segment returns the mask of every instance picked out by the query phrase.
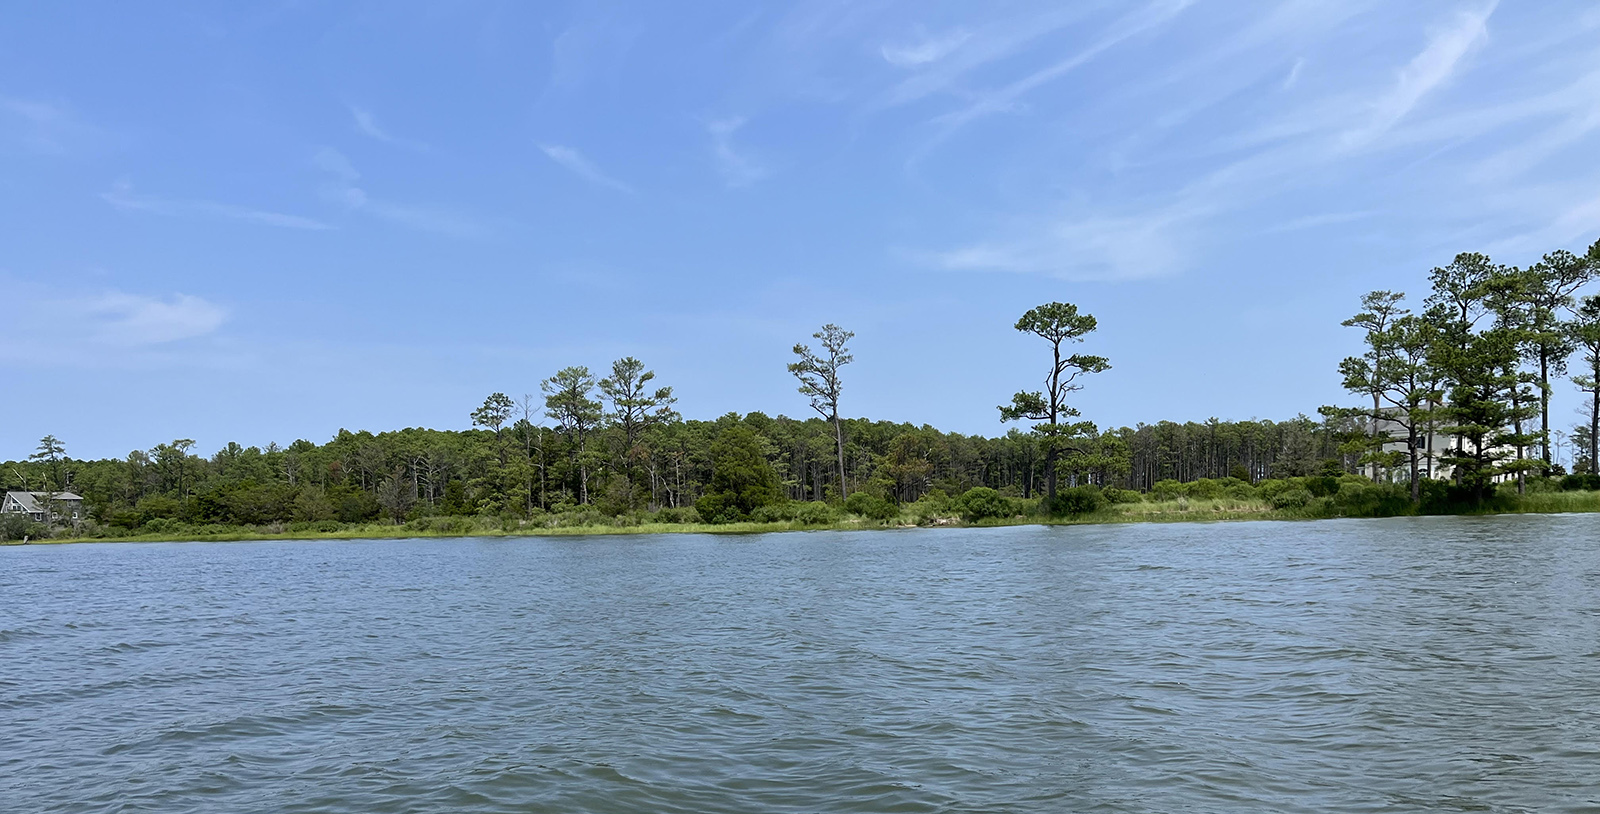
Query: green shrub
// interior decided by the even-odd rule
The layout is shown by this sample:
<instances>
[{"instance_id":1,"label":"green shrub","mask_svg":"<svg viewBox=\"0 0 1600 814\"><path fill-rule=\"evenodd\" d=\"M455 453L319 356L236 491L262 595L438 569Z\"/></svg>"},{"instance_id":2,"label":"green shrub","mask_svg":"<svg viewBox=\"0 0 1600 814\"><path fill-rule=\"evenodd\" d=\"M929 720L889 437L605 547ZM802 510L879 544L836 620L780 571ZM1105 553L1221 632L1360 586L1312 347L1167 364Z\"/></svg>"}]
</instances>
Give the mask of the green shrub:
<instances>
[{"instance_id":1,"label":"green shrub","mask_svg":"<svg viewBox=\"0 0 1600 814\"><path fill-rule=\"evenodd\" d=\"M1139 503L1143 501L1143 497L1141 493L1135 490L1122 489L1114 487L1107 487L1100 492L1109 504L1128 504Z\"/></svg>"},{"instance_id":2,"label":"green shrub","mask_svg":"<svg viewBox=\"0 0 1600 814\"><path fill-rule=\"evenodd\" d=\"M1186 493L1188 497L1199 499L1215 499L1221 497L1224 492L1224 486L1219 481L1207 478L1202 478L1187 484Z\"/></svg>"},{"instance_id":3,"label":"green shrub","mask_svg":"<svg viewBox=\"0 0 1600 814\"><path fill-rule=\"evenodd\" d=\"M1187 488L1177 480L1167 479L1155 482L1152 486L1150 492L1157 501L1169 501L1188 494Z\"/></svg>"},{"instance_id":4,"label":"green shrub","mask_svg":"<svg viewBox=\"0 0 1600 814\"><path fill-rule=\"evenodd\" d=\"M288 533L331 533L341 531L344 526L337 521L329 520L319 521L299 521L290 523L287 527Z\"/></svg>"},{"instance_id":5,"label":"green shrub","mask_svg":"<svg viewBox=\"0 0 1600 814\"><path fill-rule=\"evenodd\" d=\"M1584 473L1585 474L1569 474L1560 479L1560 488L1564 491L1593 491L1600 490L1600 475Z\"/></svg>"},{"instance_id":6,"label":"green shrub","mask_svg":"<svg viewBox=\"0 0 1600 814\"><path fill-rule=\"evenodd\" d=\"M473 533L478 529L472 517L463 516L436 516L420 518L410 521L406 524L407 528L419 532L448 535L453 534L460 535Z\"/></svg>"},{"instance_id":7,"label":"green shrub","mask_svg":"<svg viewBox=\"0 0 1600 814\"><path fill-rule=\"evenodd\" d=\"M1048 506L1048 513L1053 516L1075 516L1095 512L1105 507L1108 502L1098 487L1090 485L1069 488L1058 491L1054 499Z\"/></svg>"},{"instance_id":8,"label":"green shrub","mask_svg":"<svg viewBox=\"0 0 1600 814\"><path fill-rule=\"evenodd\" d=\"M945 518L959 513L954 508L955 501L947 500L932 500L925 497L913 503L902 506L902 512L918 524L929 524L940 518Z\"/></svg>"},{"instance_id":9,"label":"green shrub","mask_svg":"<svg viewBox=\"0 0 1600 814\"><path fill-rule=\"evenodd\" d=\"M698 515L708 523L715 524L722 524L734 522L739 522L749 519L730 500L726 493L709 493L704 495L695 502L694 508Z\"/></svg>"},{"instance_id":10,"label":"green shrub","mask_svg":"<svg viewBox=\"0 0 1600 814\"><path fill-rule=\"evenodd\" d=\"M1409 514L1413 511L1408 488L1392 484L1379 484L1361 479L1342 482L1338 492L1330 498L1334 511L1345 517L1388 517Z\"/></svg>"},{"instance_id":11,"label":"green shrub","mask_svg":"<svg viewBox=\"0 0 1600 814\"><path fill-rule=\"evenodd\" d=\"M885 521L898 516L899 512L898 507L886 500L865 492L857 492L849 496L844 503L846 511L867 518L880 521Z\"/></svg>"},{"instance_id":12,"label":"green shrub","mask_svg":"<svg viewBox=\"0 0 1600 814\"><path fill-rule=\"evenodd\" d=\"M832 524L837 518L837 512L826 503L806 501L794 501L760 507L751 513L751 519L760 522L790 522L802 525L818 526Z\"/></svg>"},{"instance_id":13,"label":"green shrub","mask_svg":"<svg viewBox=\"0 0 1600 814\"><path fill-rule=\"evenodd\" d=\"M42 525L35 523L25 514L9 513L0 515L0 540L21 540L25 538L40 538L45 529Z\"/></svg>"},{"instance_id":14,"label":"green shrub","mask_svg":"<svg viewBox=\"0 0 1600 814\"><path fill-rule=\"evenodd\" d=\"M986 487L973 487L958 498L955 508L963 518L970 522L977 522L986 519L1012 516L1015 512L1015 506L1011 500L999 494L996 490Z\"/></svg>"},{"instance_id":15,"label":"green shrub","mask_svg":"<svg viewBox=\"0 0 1600 814\"><path fill-rule=\"evenodd\" d=\"M1274 509L1285 510L1303 509L1312 501L1313 495L1309 490L1297 486L1276 492L1270 498L1270 503Z\"/></svg>"},{"instance_id":16,"label":"green shrub","mask_svg":"<svg viewBox=\"0 0 1600 814\"><path fill-rule=\"evenodd\" d=\"M1295 486L1284 479L1263 479L1255 484L1255 492L1257 496L1270 501L1278 494Z\"/></svg>"},{"instance_id":17,"label":"green shrub","mask_svg":"<svg viewBox=\"0 0 1600 814\"><path fill-rule=\"evenodd\" d=\"M552 515L547 522L552 527L568 528L577 527L606 525L607 518L598 511L586 506Z\"/></svg>"},{"instance_id":18,"label":"green shrub","mask_svg":"<svg viewBox=\"0 0 1600 814\"><path fill-rule=\"evenodd\" d=\"M1326 497L1337 493L1341 484L1341 476L1324 475L1322 476L1309 476L1297 479L1303 488L1315 497Z\"/></svg>"},{"instance_id":19,"label":"green shrub","mask_svg":"<svg viewBox=\"0 0 1600 814\"><path fill-rule=\"evenodd\" d=\"M158 535L174 533L183 529L184 524L171 518L159 517L145 521L140 533Z\"/></svg>"},{"instance_id":20,"label":"green shrub","mask_svg":"<svg viewBox=\"0 0 1600 814\"><path fill-rule=\"evenodd\" d=\"M701 518L693 507L683 507L679 508L663 508L654 513L653 522L673 524L688 524L701 522Z\"/></svg>"}]
</instances>

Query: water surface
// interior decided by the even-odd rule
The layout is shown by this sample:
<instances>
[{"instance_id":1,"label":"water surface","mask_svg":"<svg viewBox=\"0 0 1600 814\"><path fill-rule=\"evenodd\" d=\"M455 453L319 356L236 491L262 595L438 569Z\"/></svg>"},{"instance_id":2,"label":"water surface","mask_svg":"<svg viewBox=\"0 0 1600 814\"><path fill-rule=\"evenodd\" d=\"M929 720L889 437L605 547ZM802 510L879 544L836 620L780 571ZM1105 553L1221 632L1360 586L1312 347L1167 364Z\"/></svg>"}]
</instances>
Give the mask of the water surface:
<instances>
[{"instance_id":1,"label":"water surface","mask_svg":"<svg viewBox=\"0 0 1600 814\"><path fill-rule=\"evenodd\" d=\"M1600 812L1600 515L715 536L43 546L0 548L0 812L1002 812L1481 811Z\"/></svg>"}]
</instances>

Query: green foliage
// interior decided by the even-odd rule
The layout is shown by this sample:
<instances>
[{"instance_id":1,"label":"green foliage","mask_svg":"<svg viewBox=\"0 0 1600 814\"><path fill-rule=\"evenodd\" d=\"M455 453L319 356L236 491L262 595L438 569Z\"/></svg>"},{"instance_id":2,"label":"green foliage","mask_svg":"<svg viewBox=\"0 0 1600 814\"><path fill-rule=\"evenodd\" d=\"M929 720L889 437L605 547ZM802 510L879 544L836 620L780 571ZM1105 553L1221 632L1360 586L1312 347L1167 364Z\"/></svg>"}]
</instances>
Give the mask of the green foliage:
<instances>
[{"instance_id":1,"label":"green foliage","mask_svg":"<svg viewBox=\"0 0 1600 814\"><path fill-rule=\"evenodd\" d=\"M670 524L687 524L704 522L694 507L685 507L683 508L664 508L657 511L653 517L654 522Z\"/></svg>"},{"instance_id":2,"label":"green foliage","mask_svg":"<svg viewBox=\"0 0 1600 814\"><path fill-rule=\"evenodd\" d=\"M1109 504L1135 504L1143 501L1143 496L1138 491L1113 487L1106 487L1100 492Z\"/></svg>"},{"instance_id":3,"label":"green foliage","mask_svg":"<svg viewBox=\"0 0 1600 814\"><path fill-rule=\"evenodd\" d=\"M1570 474L1563 477L1560 481L1560 488L1564 491L1591 491L1600 490L1600 475L1584 473L1582 474Z\"/></svg>"},{"instance_id":4,"label":"green foliage","mask_svg":"<svg viewBox=\"0 0 1600 814\"><path fill-rule=\"evenodd\" d=\"M751 519L757 522L787 522L804 526L821 526L833 523L840 519L839 514L834 508L823 502L791 501L759 507L751 515Z\"/></svg>"},{"instance_id":5,"label":"green foliage","mask_svg":"<svg viewBox=\"0 0 1600 814\"><path fill-rule=\"evenodd\" d=\"M1407 487L1391 484L1378 484L1364 479L1354 478L1342 482L1337 492L1330 498L1333 510L1340 516L1351 517L1386 517L1408 515L1415 511Z\"/></svg>"},{"instance_id":6,"label":"green foliage","mask_svg":"<svg viewBox=\"0 0 1600 814\"><path fill-rule=\"evenodd\" d=\"M762 439L751 429L742 425L736 425L724 431L712 445L713 473L706 493L695 504L696 512L713 523L726 523L747 520L756 508L782 502L777 475L766 457Z\"/></svg>"},{"instance_id":7,"label":"green foliage","mask_svg":"<svg viewBox=\"0 0 1600 814\"><path fill-rule=\"evenodd\" d=\"M1016 512L1016 506L1012 500L1001 495L994 489L987 487L975 487L962 494L956 501L954 507L963 518L969 522L978 522L983 520L1013 516Z\"/></svg>"},{"instance_id":8,"label":"green foliage","mask_svg":"<svg viewBox=\"0 0 1600 814\"><path fill-rule=\"evenodd\" d=\"M1075 516L1092 513L1100 510L1110 504L1098 486L1087 485L1060 490L1053 501L1046 508L1050 516Z\"/></svg>"},{"instance_id":9,"label":"green foliage","mask_svg":"<svg viewBox=\"0 0 1600 814\"><path fill-rule=\"evenodd\" d=\"M899 515L899 508L888 501L874 495L864 492L856 492L848 497L844 505L845 509L850 513L878 521L886 521Z\"/></svg>"},{"instance_id":10,"label":"green foliage","mask_svg":"<svg viewBox=\"0 0 1600 814\"><path fill-rule=\"evenodd\" d=\"M24 514L0 514L0 540L7 541L15 541L30 538L36 539L42 537L46 530L42 525L34 522Z\"/></svg>"},{"instance_id":11,"label":"green foliage","mask_svg":"<svg viewBox=\"0 0 1600 814\"><path fill-rule=\"evenodd\" d=\"M1286 510L1303 509L1313 500L1313 494L1305 488L1298 486L1292 486L1281 490L1276 490L1268 499L1273 509Z\"/></svg>"},{"instance_id":12,"label":"green foliage","mask_svg":"<svg viewBox=\"0 0 1600 814\"><path fill-rule=\"evenodd\" d=\"M1152 496L1158 501L1165 501L1174 500L1181 496L1187 496L1188 492L1186 485L1174 479L1164 479L1153 484L1150 491Z\"/></svg>"}]
</instances>

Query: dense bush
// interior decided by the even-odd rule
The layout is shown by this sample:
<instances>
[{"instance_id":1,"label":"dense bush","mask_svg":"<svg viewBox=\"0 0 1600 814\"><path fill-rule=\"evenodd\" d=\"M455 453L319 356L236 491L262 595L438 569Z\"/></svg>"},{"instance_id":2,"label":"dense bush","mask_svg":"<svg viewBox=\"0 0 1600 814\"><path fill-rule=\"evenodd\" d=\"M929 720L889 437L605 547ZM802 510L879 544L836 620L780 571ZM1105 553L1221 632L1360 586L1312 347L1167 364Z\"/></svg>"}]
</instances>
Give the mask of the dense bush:
<instances>
[{"instance_id":1,"label":"dense bush","mask_svg":"<svg viewBox=\"0 0 1600 814\"><path fill-rule=\"evenodd\" d=\"M654 522L672 524L689 524L702 522L700 517L693 507L684 507L680 508L663 508L654 513Z\"/></svg>"},{"instance_id":2,"label":"dense bush","mask_svg":"<svg viewBox=\"0 0 1600 814\"><path fill-rule=\"evenodd\" d=\"M1286 489L1276 491L1268 500L1274 509L1285 510L1303 509L1313 500L1313 494L1308 490L1297 485Z\"/></svg>"},{"instance_id":3,"label":"dense bush","mask_svg":"<svg viewBox=\"0 0 1600 814\"><path fill-rule=\"evenodd\" d=\"M1143 495L1135 490L1108 487L1103 489L1101 493L1109 504L1129 504L1143 502Z\"/></svg>"},{"instance_id":4,"label":"dense bush","mask_svg":"<svg viewBox=\"0 0 1600 814\"><path fill-rule=\"evenodd\" d=\"M758 508L750 517L758 522L791 522L801 525L818 526L831 524L838 519L838 513L834 508L823 502L799 501L792 501Z\"/></svg>"},{"instance_id":5,"label":"dense bush","mask_svg":"<svg viewBox=\"0 0 1600 814\"><path fill-rule=\"evenodd\" d=\"M1332 510L1341 516L1358 517L1387 517L1411 514L1414 510L1410 500L1409 487L1387 483L1381 484L1357 478L1344 480L1337 493L1330 497Z\"/></svg>"},{"instance_id":6,"label":"dense bush","mask_svg":"<svg viewBox=\"0 0 1600 814\"><path fill-rule=\"evenodd\" d=\"M1016 510L1012 500L1001 495L994 489L986 487L974 487L963 494L957 499L955 507L961 516L969 522L976 522L986 519L1012 516Z\"/></svg>"},{"instance_id":7,"label":"dense bush","mask_svg":"<svg viewBox=\"0 0 1600 814\"><path fill-rule=\"evenodd\" d=\"M1569 474L1560 479L1560 488L1565 491L1593 491L1600 490L1600 474Z\"/></svg>"},{"instance_id":8,"label":"dense bush","mask_svg":"<svg viewBox=\"0 0 1600 814\"><path fill-rule=\"evenodd\" d=\"M25 514L0 514L0 540L21 540L25 538L32 538L36 539L42 536L45 530L43 526L31 521Z\"/></svg>"},{"instance_id":9,"label":"dense bush","mask_svg":"<svg viewBox=\"0 0 1600 814\"><path fill-rule=\"evenodd\" d=\"M469 534L477 530L476 526L471 517L451 516L436 516L420 518L410 521L406 525L409 529L420 532L439 534Z\"/></svg>"},{"instance_id":10,"label":"dense bush","mask_svg":"<svg viewBox=\"0 0 1600 814\"><path fill-rule=\"evenodd\" d=\"M899 508L888 501L874 495L864 492L857 492L850 495L846 500L844 505L847 512L867 518L880 521L886 521L899 515Z\"/></svg>"},{"instance_id":11,"label":"dense bush","mask_svg":"<svg viewBox=\"0 0 1600 814\"><path fill-rule=\"evenodd\" d=\"M1070 488L1058 491L1053 501L1049 501L1048 513L1053 516L1073 516L1091 513L1104 508L1108 502L1098 487L1090 485Z\"/></svg>"},{"instance_id":12,"label":"dense bush","mask_svg":"<svg viewBox=\"0 0 1600 814\"><path fill-rule=\"evenodd\" d=\"M1169 501L1188 495L1187 485L1171 478L1154 482L1149 493L1158 501Z\"/></svg>"},{"instance_id":13,"label":"dense bush","mask_svg":"<svg viewBox=\"0 0 1600 814\"><path fill-rule=\"evenodd\" d=\"M288 524L287 531L291 533L331 533L340 531L344 527L341 523L331 520L320 520L316 521L299 521Z\"/></svg>"},{"instance_id":14,"label":"dense bush","mask_svg":"<svg viewBox=\"0 0 1600 814\"><path fill-rule=\"evenodd\" d=\"M695 507L700 516L712 524L745 521L756 508L783 502L779 479L765 456L762 438L752 429L743 425L734 425L723 432L712 445L713 473L706 493L696 502Z\"/></svg>"},{"instance_id":15,"label":"dense bush","mask_svg":"<svg viewBox=\"0 0 1600 814\"><path fill-rule=\"evenodd\" d=\"M1270 501L1278 494L1293 487L1291 483L1286 480L1278 479L1263 479L1255 484L1254 489L1257 497Z\"/></svg>"},{"instance_id":16,"label":"dense bush","mask_svg":"<svg viewBox=\"0 0 1600 814\"><path fill-rule=\"evenodd\" d=\"M181 521L164 517L157 517L144 522L140 530L140 534L151 534L155 535L173 533L183 529L184 525Z\"/></svg>"}]
</instances>

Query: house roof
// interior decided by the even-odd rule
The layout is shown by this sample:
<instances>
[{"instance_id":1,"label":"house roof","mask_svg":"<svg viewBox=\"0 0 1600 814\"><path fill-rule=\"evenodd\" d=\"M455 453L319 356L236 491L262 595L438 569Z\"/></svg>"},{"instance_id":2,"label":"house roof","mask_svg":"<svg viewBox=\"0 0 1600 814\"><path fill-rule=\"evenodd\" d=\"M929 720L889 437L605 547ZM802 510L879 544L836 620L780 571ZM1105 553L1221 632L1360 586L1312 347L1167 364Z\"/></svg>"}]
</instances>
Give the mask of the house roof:
<instances>
[{"instance_id":1,"label":"house roof","mask_svg":"<svg viewBox=\"0 0 1600 814\"><path fill-rule=\"evenodd\" d=\"M39 504L40 499L52 499L60 501L83 501L82 496L69 492L35 492L11 491L6 493L6 498L16 500L25 512L38 513L44 511Z\"/></svg>"}]
</instances>

